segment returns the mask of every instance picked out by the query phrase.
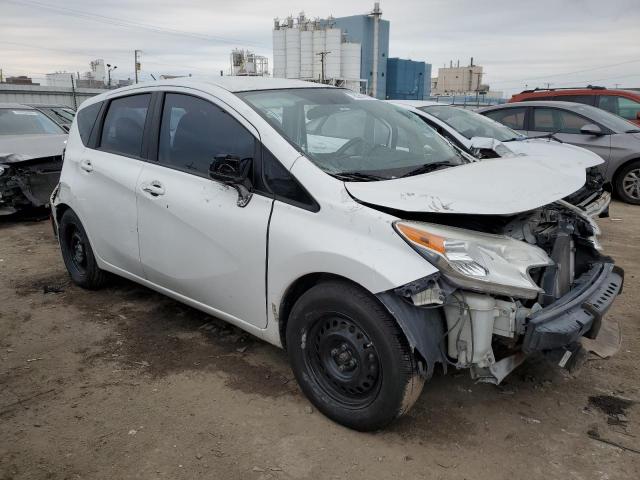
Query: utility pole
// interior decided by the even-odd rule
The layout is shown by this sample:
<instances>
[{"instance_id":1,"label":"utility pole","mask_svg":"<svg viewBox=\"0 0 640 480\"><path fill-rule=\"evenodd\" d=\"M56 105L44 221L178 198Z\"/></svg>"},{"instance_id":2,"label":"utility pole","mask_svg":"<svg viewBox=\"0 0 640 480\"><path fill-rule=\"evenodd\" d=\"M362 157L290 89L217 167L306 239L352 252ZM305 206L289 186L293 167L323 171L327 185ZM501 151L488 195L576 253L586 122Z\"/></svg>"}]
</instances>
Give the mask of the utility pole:
<instances>
[{"instance_id":1,"label":"utility pole","mask_svg":"<svg viewBox=\"0 0 640 480\"><path fill-rule=\"evenodd\" d=\"M322 51L315 54L320 56L321 66L321 83L324 84L325 82L325 58L327 54L331 53L331 51Z\"/></svg>"},{"instance_id":2,"label":"utility pole","mask_svg":"<svg viewBox=\"0 0 640 480\"><path fill-rule=\"evenodd\" d=\"M138 82L138 72L140 71L141 67L139 59L140 50L134 50L134 63L135 81L136 85Z\"/></svg>"},{"instance_id":3,"label":"utility pole","mask_svg":"<svg viewBox=\"0 0 640 480\"><path fill-rule=\"evenodd\" d=\"M552 84L548 82L546 83L547 87L547 88L545 89L550 90L550 85Z\"/></svg>"},{"instance_id":4,"label":"utility pole","mask_svg":"<svg viewBox=\"0 0 640 480\"><path fill-rule=\"evenodd\" d=\"M72 93L74 108L74 110L77 110L77 100L76 96L75 83L73 74L70 75L71 83Z\"/></svg>"}]
</instances>

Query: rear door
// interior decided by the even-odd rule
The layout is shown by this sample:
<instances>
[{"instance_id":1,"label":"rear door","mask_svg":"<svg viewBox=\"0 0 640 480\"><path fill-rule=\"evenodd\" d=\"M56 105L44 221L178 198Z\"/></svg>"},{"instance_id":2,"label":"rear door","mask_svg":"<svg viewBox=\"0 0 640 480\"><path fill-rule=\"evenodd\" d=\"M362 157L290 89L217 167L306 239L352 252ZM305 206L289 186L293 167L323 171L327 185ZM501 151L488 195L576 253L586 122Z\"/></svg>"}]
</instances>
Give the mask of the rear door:
<instances>
[{"instance_id":1,"label":"rear door","mask_svg":"<svg viewBox=\"0 0 640 480\"><path fill-rule=\"evenodd\" d=\"M606 161L600 168L604 171L606 167L606 163L610 158L611 137L609 130L605 127L598 125L605 134L600 136L582 134L580 131L583 126L589 124L594 124L594 121L585 117L569 111L556 108L546 107L533 107L533 111L529 123L529 136L545 135L551 133L564 142L582 147L592 151L602 157Z\"/></svg>"},{"instance_id":2,"label":"rear door","mask_svg":"<svg viewBox=\"0 0 640 480\"><path fill-rule=\"evenodd\" d=\"M259 159L259 134L249 123L220 101L207 95L195 96L178 90L165 93L162 103L158 105L156 137L150 160L144 167L138 183L138 229L141 260L146 278L153 283L213 309L230 321L246 322L260 328L266 327L266 269L267 231L273 199L256 193L245 207L237 206L238 194L235 189L209 178L209 166L216 155L234 155Z\"/></svg>"},{"instance_id":3,"label":"rear door","mask_svg":"<svg viewBox=\"0 0 640 480\"><path fill-rule=\"evenodd\" d=\"M116 269L121 269L137 276L142 276L139 254L137 228L136 185L144 163L143 154L143 140L151 99L150 92L114 98L106 104L106 113L96 124L97 139L94 148L85 148L74 163L79 179L73 186L73 192L77 198L75 207L88 234L94 251L98 257Z\"/></svg>"}]
</instances>

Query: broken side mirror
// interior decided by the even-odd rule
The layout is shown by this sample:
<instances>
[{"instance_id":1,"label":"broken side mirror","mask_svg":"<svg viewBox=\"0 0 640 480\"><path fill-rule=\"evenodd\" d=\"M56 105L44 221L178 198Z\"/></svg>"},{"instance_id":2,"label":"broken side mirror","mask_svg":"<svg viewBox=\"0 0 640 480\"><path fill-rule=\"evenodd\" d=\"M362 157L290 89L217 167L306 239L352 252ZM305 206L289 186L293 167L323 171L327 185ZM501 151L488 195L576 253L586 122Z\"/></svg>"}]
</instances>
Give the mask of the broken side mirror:
<instances>
[{"instance_id":1,"label":"broken side mirror","mask_svg":"<svg viewBox=\"0 0 640 480\"><path fill-rule=\"evenodd\" d=\"M599 136L603 135L602 129L597 125L593 124L586 124L581 127L580 132L581 134L588 135Z\"/></svg>"},{"instance_id":2,"label":"broken side mirror","mask_svg":"<svg viewBox=\"0 0 640 480\"><path fill-rule=\"evenodd\" d=\"M242 159L236 155L230 154L223 154L221 155L216 155L209 167L209 175L212 179L217 180L236 189L238 193L237 205L244 208L249 202L252 196L250 191L251 185L250 175L253 158L247 158Z\"/></svg>"}]
</instances>

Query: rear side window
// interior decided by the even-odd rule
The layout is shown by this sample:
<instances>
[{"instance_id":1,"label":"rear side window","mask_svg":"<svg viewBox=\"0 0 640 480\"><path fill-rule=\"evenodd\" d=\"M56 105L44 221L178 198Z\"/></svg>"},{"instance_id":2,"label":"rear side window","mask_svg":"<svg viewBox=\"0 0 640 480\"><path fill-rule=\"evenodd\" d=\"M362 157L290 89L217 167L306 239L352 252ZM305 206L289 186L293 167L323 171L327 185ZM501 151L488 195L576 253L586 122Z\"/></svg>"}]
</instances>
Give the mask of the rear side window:
<instances>
[{"instance_id":1,"label":"rear side window","mask_svg":"<svg viewBox=\"0 0 640 480\"><path fill-rule=\"evenodd\" d=\"M590 105L594 105L594 96L590 95L559 95L551 98L552 100L557 101L561 101L578 103Z\"/></svg>"},{"instance_id":2,"label":"rear side window","mask_svg":"<svg viewBox=\"0 0 640 480\"><path fill-rule=\"evenodd\" d=\"M524 130L524 126L526 110L525 108L511 108L507 109L487 112L486 116L507 126L515 130Z\"/></svg>"},{"instance_id":3,"label":"rear side window","mask_svg":"<svg viewBox=\"0 0 640 480\"><path fill-rule=\"evenodd\" d=\"M237 121L219 107L205 100L188 95L168 93L165 97L161 123L158 154L159 163L173 168L209 178L209 168L215 157L221 155L233 155L242 159L254 157L256 142L254 136Z\"/></svg>"},{"instance_id":4,"label":"rear side window","mask_svg":"<svg viewBox=\"0 0 640 480\"><path fill-rule=\"evenodd\" d=\"M143 94L118 98L111 101L104 121L100 145L101 149L111 152L131 156L140 156L142 145L144 126L151 96L150 94Z\"/></svg>"},{"instance_id":5,"label":"rear side window","mask_svg":"<svg viewBox=\"0 0 640 480\"><path fill-rule=\"evenodd\" d=\"M77 121L79 133L82 143L86 146L88 142L94 125L102 106L102 102L98 102L81 109L78 113L77 117Z\"/></svg>"}]
</instances>

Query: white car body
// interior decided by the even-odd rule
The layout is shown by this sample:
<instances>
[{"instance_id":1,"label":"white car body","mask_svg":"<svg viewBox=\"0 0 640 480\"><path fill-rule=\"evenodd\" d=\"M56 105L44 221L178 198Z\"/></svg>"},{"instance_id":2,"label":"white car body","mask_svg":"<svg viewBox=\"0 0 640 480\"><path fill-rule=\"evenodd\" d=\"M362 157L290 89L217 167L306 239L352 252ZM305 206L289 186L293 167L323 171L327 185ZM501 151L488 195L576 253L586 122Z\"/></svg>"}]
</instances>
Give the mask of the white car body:
<instances>
[{"instance_id":1,"label":"white car body","mask_svg":"<svg viewBox=\"0 0 640 480\"><path fill-rule=\"evenodd\" d=\"M493 159L408 177L371 182L343 181L326 173L296 148L262 116L238 96L237 92L282 89L309 89L328 88L323 85L292 80L245 77L221 77L211 82L201 83L177 79L131 86L108 92L87 100L79 111L104 102L138 93L170 92L187 94L222 108L256 138L306 190L319 206L314 211L256 193L241 207L238 192L227 184L168 168L158 164L85 146L79 135L78 115L71 128L60 183L52 197L53 218L59 228L60 216L70 208L82 222L99 268L120 275L231 323L274 345L283 346L283 301L301 280L322 274L345 279L382 299L396 288L439 275L440 268L416 252L393 226L404 217L397 212L494 216L512 216L557 202L585 184L585 166L568 159L542 154ZM492 319L477 341L477 349L466 365L492 366L491 336L505 327L514 336L516 327L493 326ZM414 348L424 348L416 326L389 307ZM495 306L494 296L469 293L469 303L477 306L486 301ZM553 261L538 247L530 246L531 254L546 265ZM449 353L457 354L455 343ZM500 381L504 375L496 374L494 379Z\"/></svg>"}]
</instances>

